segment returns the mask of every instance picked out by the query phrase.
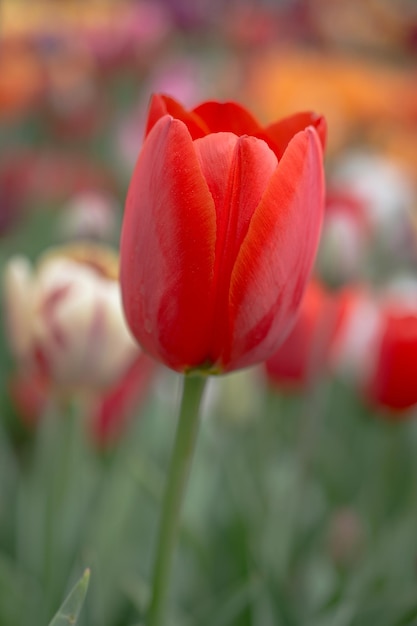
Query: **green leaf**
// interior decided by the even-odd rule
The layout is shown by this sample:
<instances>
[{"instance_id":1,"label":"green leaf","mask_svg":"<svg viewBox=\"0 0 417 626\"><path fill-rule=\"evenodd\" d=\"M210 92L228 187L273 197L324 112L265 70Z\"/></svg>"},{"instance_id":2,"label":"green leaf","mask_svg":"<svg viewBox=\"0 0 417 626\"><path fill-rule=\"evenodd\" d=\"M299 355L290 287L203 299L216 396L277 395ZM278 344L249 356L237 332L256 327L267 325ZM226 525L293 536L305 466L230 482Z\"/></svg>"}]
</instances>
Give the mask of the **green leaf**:
<instances>
[{"instance_id":1,"label":"green leaf","mask_svg":"<svg viewBox=\"0 0 417 626\"><path fill-rule=\"evenodd\" d=\"M63 626L74 625L77 623L80 612L84 602L88 587L90 575L90 570L87 568L81 578L72 590L48 626Z\"/></svg>"},{"instance_id":2,"label":"green leaf","mask_svg":"<svg viewBox=\"0 0 417 626\"><path fill-rule=\"evenodd\" d=\"M26 572L21 570L17 563L4 554L0 552L0 624L6 624L9 626L17 626L25 622L26 609L29 611L37 606L40 596L40 591L34 579L29 576Z\"/></svg>"}]
</instances>

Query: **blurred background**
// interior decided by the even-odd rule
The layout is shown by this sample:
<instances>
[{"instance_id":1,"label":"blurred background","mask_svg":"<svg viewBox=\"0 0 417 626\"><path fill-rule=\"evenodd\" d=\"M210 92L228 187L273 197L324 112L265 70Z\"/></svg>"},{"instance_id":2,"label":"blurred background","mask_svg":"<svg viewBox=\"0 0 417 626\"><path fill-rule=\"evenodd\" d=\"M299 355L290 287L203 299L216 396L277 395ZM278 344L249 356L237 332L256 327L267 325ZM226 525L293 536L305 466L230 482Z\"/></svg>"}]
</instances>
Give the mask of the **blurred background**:
<instances>
[{"instance_id":1,"label":"blurred background","mask_svg":"<svg viewBox=\"0 0 417 626\"><path fill-rule=\"evenodd\" d=\"M167 92L190 108L205 99L238 99L265 124L298 110L312 109L326 116L329 125L327 159L329 193L349 190L377 205L378 192L383 205L369 210L375 213L394 211L392 205L403 203L412 208L416 166L415 156L417 100L415 81L417 10L413 1L339 2L336 7L324 0L251 1L148 1L34 2L3 0L1 6L0 114L1 118L1 231L5 245L23 224L43 212L50 227L38 245L73 235L70 230L87 226L76 225L77 207L87 193L95 197L94 236L117 243L120 218L127 184L143 138L143 124L151 92ZM365 183L361 178L365 171L370 175Z\"/></svg>"},{"instance_id":2,"label":"blurred background","mask_svg":"<svg viewBox=\"0 0 417 626\"><path fill-rule=\"evenodd\" d=\"M151 549L167 455L170 448L178 378L147 360L128 341L117 302L117 250L127 186L142 142L149 98L154 91L172 95L190 109L204 100L237 100L265 125L297 111L312 110L327 117L328 141L325 158L327 193L324 225L315 271L297 325L279 354L264 366L211 383L201 441L187 505L170 624L228 626L404 626L417 624L417 174L417 3L413 0L112 0L0 0L0 269L5 278L1 297L0 366L0 623L9 626L46 625L86 565L92 567L92 583L80 624L92 626L138 626L147 600ZM66 332L64 357L48 354L48 328L60 343L53 319ZM97 314L96 301L108 320L91 349L90 320ZM90 373L97 364L86 362L85 345L102 365L99 380ZM65 314L54 309L65 282ZM66 292L68 284L84 307L81 313ZM52 246L61 264L44 258ZM27 355L31 336L37 336L34 353ZM54 362L52 374L45 365L46 356Z\"/></svg>"}]
</instances>

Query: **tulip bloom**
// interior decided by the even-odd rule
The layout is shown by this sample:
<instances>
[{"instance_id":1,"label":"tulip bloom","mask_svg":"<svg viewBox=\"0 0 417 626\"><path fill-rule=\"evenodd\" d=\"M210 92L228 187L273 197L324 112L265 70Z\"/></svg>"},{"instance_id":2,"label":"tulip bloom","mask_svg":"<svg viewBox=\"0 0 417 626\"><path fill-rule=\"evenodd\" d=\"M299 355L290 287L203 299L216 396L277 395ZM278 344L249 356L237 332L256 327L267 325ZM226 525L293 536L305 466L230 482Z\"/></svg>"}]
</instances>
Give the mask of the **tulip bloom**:
<instances>
[{"instance_id":1,"label":"tulip bloom","mask_svg":"<svg viewBox=\"0 0 417 626\"><path fill-rule=\"evenodd\" d=\"M325 369L329 361L332 342L337 330L340 308L338 298L330 293L318 281L312 281L308 287L296 322L290 333L278 350L266 361L265 366L268 379L271 383L280 387L288 387L292 388L305 387L313 383Z\"/></svg>"},{"instance_id":2,"label":"tulip bloom","mask_svg":"<svg viewBox=\"0 0 417 626\"><path fill-rule=\"evenodd\" d=\"M102 449L110 447L123 435L132 417L137 415L146 400L157 371L157 363L140 350L138 356L126 372L109 388L90 390L89 394L83 397L84 401L83 410L86 416L91 437L98 448ZM23 371L15 372L8 382L8 394L13 407L24 426L31 430L37 427L45 414L49 405L51 396L55 390L55 383L41 372L35 370Z\"/></svg>"},{"instance_id":3,"label":"tulip bloom","mask_svg":"<svg viewBox=\"0 0 417 626\"><path fill-rule=\"evenodd\" d=\"M150 107L146 138L134 171L127 198L121 241L121 282L123 302L128 323L136 339L149 354L173 369L182 372L196 370L211 374L227 372L262 362L276 350L294 322L315 257L322 223L324 190L322 156L325 128L323 119L308 113L300 114L264 128L238 104L206 102L189 113L172 99L155 95Z\"/></svg>"},{"instance_id":4,"label":"tulip bloom","mask_svg":"<svg viewBox=\"0 0 417 626\"><path fill-rule=\"evenodd\" d=\"M366 392L369 398L378 406L387 408L394 412L405 410L417 405L417 311L413 314L408 311L401 312L397 311L384 311L384 320L374 370L367 386Z\"/></svg>"},{"instance_id":5,"label":"tulip bloom","mask_svg":"<svg viewBox=\"0 0 417 626\"><path fill-rule=\"evenodd\" d=\"M387 410L394 418L417 404L417 285L410 283L405 285L405 290L398 284L387 285L380 293L372 293L363 289L346 289L342 295L342 319L332 349L333 365L338 372L353 380L363 396L375 406Z\"/></svg>"},{"instance_id":6,"label":"tulip bloom","mask_svg":"<svg viewBox=\"0 0 417 626\"><path fill-rule=\"evenodd\" d=\"M127 327L123 315L118 280L118 255L107 247L85 243L65 246L51 250L42 257L34 270L25 257L14 257L8 263L5 273L5 301L7 330L11 350L23 370L38 373L60 387L81 387L91 389L104 388L114 383L129 368L140 352Z\"/></svg>"}]
</instances>

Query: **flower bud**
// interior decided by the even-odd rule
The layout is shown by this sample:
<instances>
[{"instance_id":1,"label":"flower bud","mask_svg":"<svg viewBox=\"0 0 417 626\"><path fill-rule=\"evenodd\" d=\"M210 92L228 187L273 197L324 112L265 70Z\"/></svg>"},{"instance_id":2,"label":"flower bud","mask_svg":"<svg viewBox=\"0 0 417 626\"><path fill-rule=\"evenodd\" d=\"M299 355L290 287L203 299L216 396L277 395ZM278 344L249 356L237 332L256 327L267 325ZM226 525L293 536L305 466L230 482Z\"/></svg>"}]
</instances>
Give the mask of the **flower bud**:
<instances>
[{"instance_id":1,"label":"flower bud","mask_svg":"<svg viewBox=\"0 0 417 626\"><path fill-rule=\"evenodd\" d=\"M6 320L11 350L18 361L26 368L40 372L60 386L96 388L106 387L123 374L138 354L138 350L128 331L122 312L119 288L117 255L111 249L91 244L79 244L49 250L34 267L23 257L12 258L6 267L5 290Z\"/></svg>"},{"instance_id":2,"label":"flower bud","mask_svg":"<svg viewBox=\"0 0 417 626\"><path fill-rule=\"evenodd\" d=\"M156 94L151 100L146 127L146 136L130 183L122 227L121 246L121 288L127 321L140 346L159 362L179 372L197 372L209 375L227 373L261 363L274 353L295 321L314 262L321 229L324 195L323 147L326 134L326 123L322 117L310 112L302 112L264 127L247 110L236 103L205 102L190 111L170 97Z\"/></svg>"}]
</instances>

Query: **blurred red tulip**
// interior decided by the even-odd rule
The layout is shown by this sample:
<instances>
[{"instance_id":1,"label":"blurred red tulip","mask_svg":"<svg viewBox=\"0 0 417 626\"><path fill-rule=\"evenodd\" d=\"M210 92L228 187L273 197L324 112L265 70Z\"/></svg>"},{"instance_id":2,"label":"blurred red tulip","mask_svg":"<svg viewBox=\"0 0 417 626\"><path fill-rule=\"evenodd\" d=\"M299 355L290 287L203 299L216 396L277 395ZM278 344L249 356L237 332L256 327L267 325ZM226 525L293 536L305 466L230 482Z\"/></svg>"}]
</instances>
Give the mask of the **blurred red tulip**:
<instances>
[{"instance_id":1,"label":"blurred red tulip","mask_svg":"<svg viewBox=\"0 0 417 626\"><path fill-rule=\"evenodd\" d=\"M138 414L146 399L156 372L156 365L155 361L140 351L138 356L126 372L108 389L91 391L87 396L83 396L85 403L84 407L89 433L93 441L100 449L107 448L117 442L126 430L130 419ZM35 429L45 414L54 395L54 386L51 380L38 372L21 370L16 372L10 379L8 385L9 397L18 417L28 429Z\"/></svg>"},{"instance_id":2,"label":"blurred red tulip","mask_svg":"<svg viewBox=\"0 0 417 626\"><path fill-rule=\"evenodd\" d=\"M19 418L24 425L29 428L35 427L38 423L42 416L46 411L51 390L50 383L47 378L40 373L36 372L31 372L23 370L14 374L8 382L8 391L13 406L17 413Z\"/></svg>"},{"instance_id":3,"label":"blurred red tulip","mask_svg":"<svg viewBox=\"0 0 417 626\"><path fill-rule=\"evenodd\" d=\"M415 312L390 310L384 311L382 330L375 361L375 366L366 389L368 397L379 406L391 409L395 412L410 408L417 404L417 306Z\"/></svg>"},{"instance_id":4,"label":"blurred red tulip","mask_svg":"<svg viewBox=\"0 0 417 626\"><path fill-rule=\"evenodd\" d=\"M299 308L315 257L322 223L324 186L321 143L314 123L323 137L324 121L311 115L300 115L262 130L247 110L234 103L205 102L190 113L172 99L157 95L152 101L147 128L148 133L133 174L127 200L121 239L121 281L123 301L128 324L137 340L150 355L177 371L199 370L212 374L231 371L261 362L275 351L290 327Z\"/></svg>"},{"instance_id":5,"label":"blurred red tulip","mask_svg":"<svg viewBox=\"0 0 417 626\"><path fill-rule=\"evenodd\" d=\"M363 396L375 406L387 410L388 415L395 417L417 404L417 284L412 280L402 282L398 281L387 285L378 293L373 293L368 289L353 287L344 290L340 296L342 309L341 320L332 348L332 365L338 373L352 381Z\"/></svg>"},{"instance_id":6,"label":"blurred red tulip","mask_svg":"<svg viewBox=\"0 0 417 626\"><path fill-rule=\"evenodd\" d=\"M72 156L59 151L26 149L24 150L8 151L7 155L0 155L0 222L6 221L7 214L16 209L38 207L48 203L64 201L78 193L93 192L116 194L117 184L115 174L106 168L80 155ZM6 216L3 219L3 211Z\"/></svg>"},{"instance_id":7,"label":"blurred red tulip","mask_svg":"<svg viewBox=\"0 0 417 626\"><path fill-rule=\"evenodd\" d=\"M142 404L149 389L156 370L156 362L141 352L130 368L124 374L119 381L102 395L98 396L91 411L91 430L94 441L103 448L117 440L126 428L128 420Z\"/></svg>"},{"instance_id":8,"label":"blurred red tulip","mask_svg":"<svg viewBox=\"0 0 417 626\"><path fill-rule=\"evenodd\" d=\"M268 378L274 385L285 387L302 387L313 383L326 367L329 358L330 348L338 325L340 308L338 299L330 293L318 281L312 281L307 288L296 323L287 338L275 354L266 361L265 365Z\"/></svg>"}]
</instances>

